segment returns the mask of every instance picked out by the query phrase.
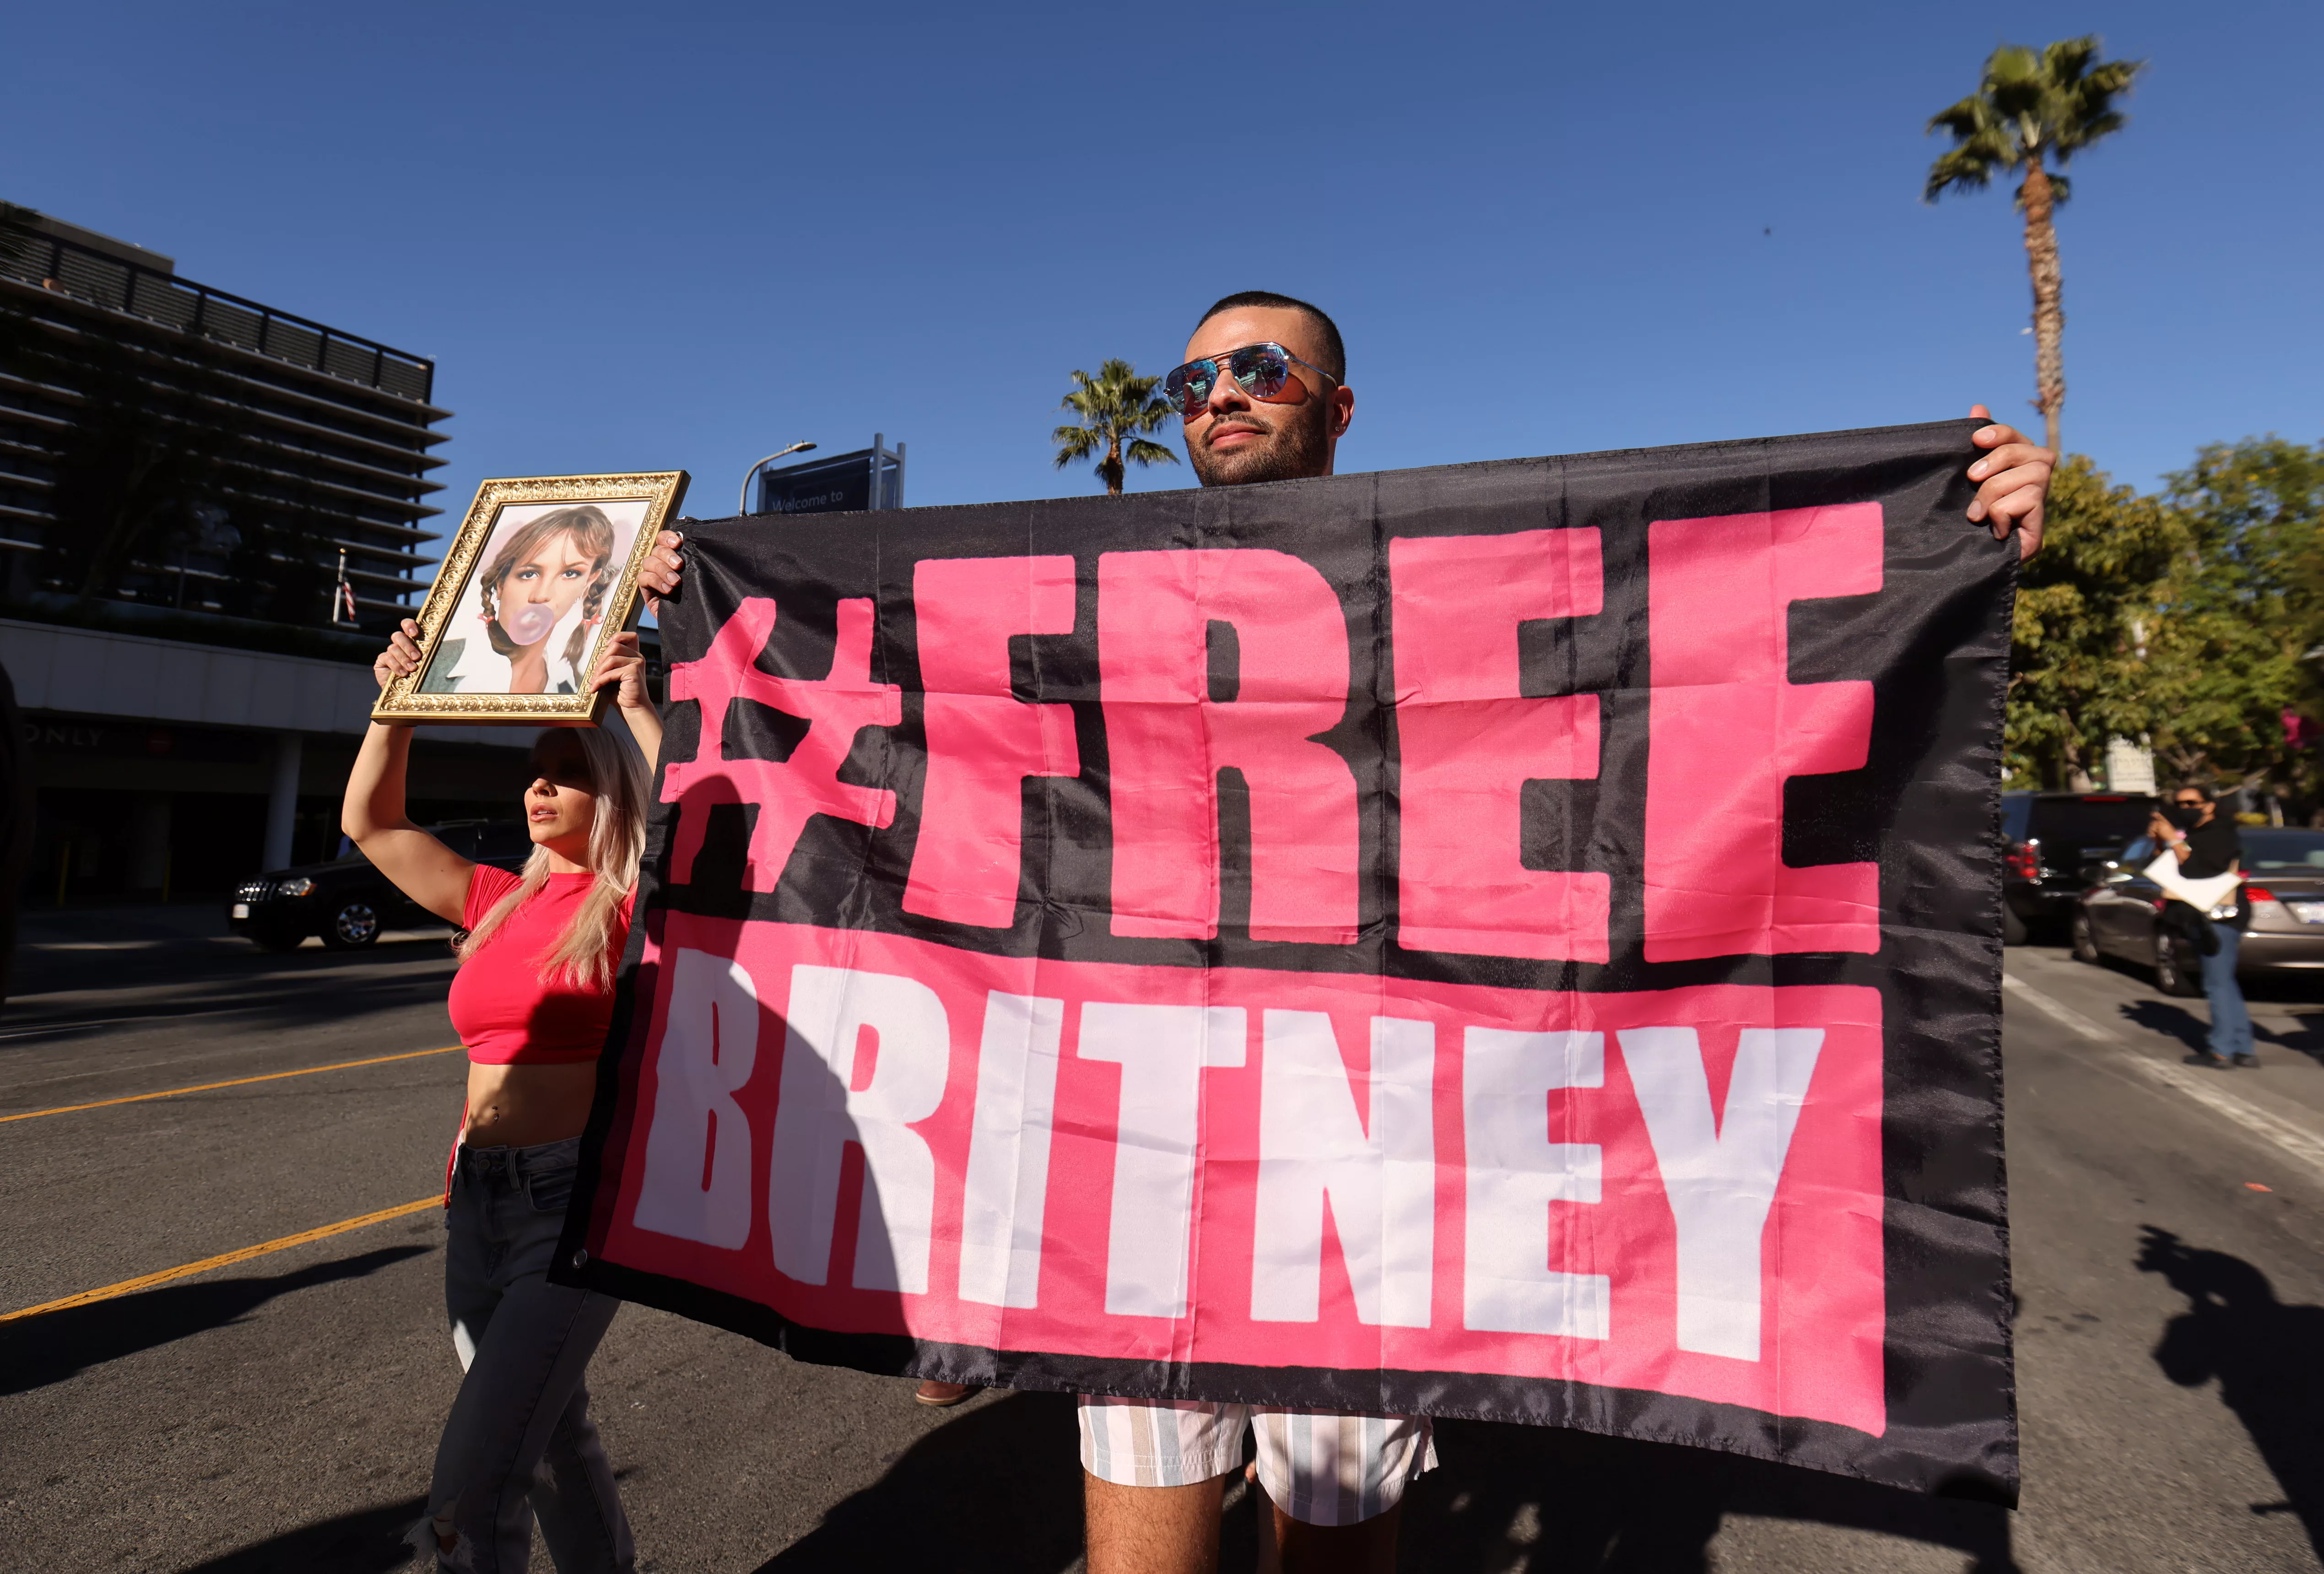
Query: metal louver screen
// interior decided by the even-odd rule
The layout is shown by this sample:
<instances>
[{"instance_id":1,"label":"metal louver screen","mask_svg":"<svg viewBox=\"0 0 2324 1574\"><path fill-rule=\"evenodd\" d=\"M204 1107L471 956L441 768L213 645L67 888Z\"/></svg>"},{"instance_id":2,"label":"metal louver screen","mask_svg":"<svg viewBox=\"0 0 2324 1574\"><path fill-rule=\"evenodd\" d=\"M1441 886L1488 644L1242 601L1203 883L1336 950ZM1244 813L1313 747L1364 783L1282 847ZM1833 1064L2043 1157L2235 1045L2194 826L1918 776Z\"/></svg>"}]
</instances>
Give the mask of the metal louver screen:
<instances>
[{"instance_id":1,"label":"metal louver screen","mask_svg":"<svg viewBox=\"0 0 2324 1574\"><path fill-rule=\"evenodd\" d=\"M56 277L68 292L112 307L124 306L129 270L124 265L78 251L66 251L59 260Z\"/></svg>"},{"instance_id":2,"label":"metal louver screen","mask_svg":"<svg viewBox=\"0 0 2324 1574\"><path fill-rule=\"evenodd\" d=\"M261 350L261 318L258 314L212 296L204 302L203 330L210 336L253 350Z\"/></svg>"},{"instance_id":3,"label":"metal louver screen","mask_svg":"<svg viewBox=\"0 0 2324 1574\"><path fill-rule=\"evenodd\" d=\"M277 358L310 368L317 365L322 338L319 334L297 323L273 317L266 324L266 353Z\"/></svg>"},{"instance_id":4,"label":"metal louver screen","mask_svg":"<svg viewBox=\"0 0 2324 1574\"><path fill-rule=\"evenodd\" d=\"M416 400L425 400L430 394L429 372L425 366L390 356L383 359L378 384L383 390Z\"/></svg>"},{"instance_id":5,"label":"metal louver screen","mask_svg":"<svg viewBox=\"0 0 2324 1574\"><path fill-rule=\"evenodd\" d=\"M197 292L180 287L161 275L140 272L134 278L130 309L135 314L174 327L188 328L193 322L199 299Z\"/></svg>"},{"instance_id":6,"label":"metal louver screen","mask_svg":"<svg viewBox=\"0 0 2324 1574\"><path fill-rule=\"evenodd\" d=\"M372 382L375 354L369 346L355 345L337 338L331 338L324 342L321 369L331 374L368 384Z\"/></svg>"}]
</instances>

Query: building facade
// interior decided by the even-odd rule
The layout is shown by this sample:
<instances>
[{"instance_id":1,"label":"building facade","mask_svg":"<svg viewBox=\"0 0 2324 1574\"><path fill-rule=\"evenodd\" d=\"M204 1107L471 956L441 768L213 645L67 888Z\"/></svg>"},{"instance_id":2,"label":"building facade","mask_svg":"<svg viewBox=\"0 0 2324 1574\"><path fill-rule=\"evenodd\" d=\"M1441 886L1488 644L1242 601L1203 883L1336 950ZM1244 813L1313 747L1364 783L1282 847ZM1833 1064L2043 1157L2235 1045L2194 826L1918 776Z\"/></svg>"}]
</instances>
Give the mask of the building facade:
<instances>
[{"instance_id":1,"label":"building facade","mask_svg":"<svg viewBox=\"0 0 2324 1574\"><path fill-rule=\"evenodd\" d=\"M39 803L26 906L226 892L244 875L335 852L338 796L372 700L371 657L425 592L446 411L435 404L432 361L177 275L172 258L42 216L0 244L0 658L14 686ZM418 816L514 815L529 730L422 729L410 787Z\"/></svg>"},{"instance_id":2,"label":"building facade","mask_svg":"<svg viewBox=\"0 0 2324 1574\"><path fill-rule=\"evenodd\" d=\"M450 413L432 405L433 362L177 276L171 258L43 217L32 236L0 259L0 305L12 318L8 363L0 375L0 549L7 557L5 602L21 610L55 597L263 621L281 628L386 630L403 612L431 541L438 423Z\"/></svg>"}]
</instances>

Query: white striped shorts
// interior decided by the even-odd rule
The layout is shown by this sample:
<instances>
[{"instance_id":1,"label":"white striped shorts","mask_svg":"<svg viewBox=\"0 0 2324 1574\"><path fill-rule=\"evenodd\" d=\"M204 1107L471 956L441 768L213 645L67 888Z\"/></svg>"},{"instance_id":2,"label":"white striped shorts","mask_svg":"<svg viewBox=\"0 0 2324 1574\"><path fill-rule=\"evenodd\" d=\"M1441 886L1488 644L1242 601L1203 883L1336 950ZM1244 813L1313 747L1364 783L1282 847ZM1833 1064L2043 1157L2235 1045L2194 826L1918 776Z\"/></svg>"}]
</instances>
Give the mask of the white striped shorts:
<instances>
[{"instance_id":1,"label":"white striped shorts","mask_svg":"<svg viewBox=\"0 0 2324 1574\"><path fill-rule=\"evenodd\" d=\"M1084 1395L1078 1406L1084 1468L1114 1485L1141 1487L1179 1486L1205 1481L1240 1466L1245 1424L1256 1431L1258 1476L1270 1500L1294 1519L1322 1525L1354 1524L1396 1507L1408 1482L1436 1465L1431 1422L1426 1417L1393 1417L1339 1412L1308 1412L1240 1403L1164 1402Z\"/></svg>"}]
</instances>

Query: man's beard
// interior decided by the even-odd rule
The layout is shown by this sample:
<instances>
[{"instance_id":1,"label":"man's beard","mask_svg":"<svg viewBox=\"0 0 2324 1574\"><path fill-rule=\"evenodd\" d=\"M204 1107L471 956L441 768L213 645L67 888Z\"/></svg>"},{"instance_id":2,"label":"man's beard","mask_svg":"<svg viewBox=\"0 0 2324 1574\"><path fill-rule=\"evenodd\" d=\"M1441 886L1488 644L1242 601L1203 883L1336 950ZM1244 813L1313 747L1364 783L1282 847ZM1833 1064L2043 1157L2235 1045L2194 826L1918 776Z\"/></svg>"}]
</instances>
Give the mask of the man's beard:
<instances>
[{"instance_id":1,"label":"man's beard","mask_svg":"<svg viewBox=\"0 0 2324 1574\"><path fill-rule=\"evenodd\" d=\"M1188 460L1204 486L1234 485L1318 476L1324 474L1330 457L1326 429L1331 410L1329 401L1312 395L1304 405L1265 407L1270 412L1281 411L1281 418L1270 425L1265 440L1221 453L1210 449L1206 442L1188 442ZM1233 417L1237 424L1259 425L1262 419L1255 410L1248 418ZM1204 437L1215 437L1220 429L1216 419Z\"/></svg>"}]
</instances>

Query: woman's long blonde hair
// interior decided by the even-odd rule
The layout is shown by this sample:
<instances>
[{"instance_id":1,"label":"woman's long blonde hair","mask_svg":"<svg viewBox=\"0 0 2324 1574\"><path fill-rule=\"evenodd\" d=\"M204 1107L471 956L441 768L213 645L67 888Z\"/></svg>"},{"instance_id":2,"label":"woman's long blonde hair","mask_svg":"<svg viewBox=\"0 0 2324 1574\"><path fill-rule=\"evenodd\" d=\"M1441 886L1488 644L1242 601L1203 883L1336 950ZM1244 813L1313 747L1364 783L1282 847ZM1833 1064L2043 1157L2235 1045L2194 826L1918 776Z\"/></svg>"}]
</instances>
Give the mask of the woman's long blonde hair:
<instances>
[{"instance_id":1,"label":"woman's long blonde hair","mask_svg":"<svg viewBox=\"0 0 2324 1574\"><path fill-rule=\"evenodd\" d=\"M586 759L597 805L587 851L595 883L552 948L538 959L543 978L590 991L610 988L626 932L621 915L622 903L634 887L644 847L650 781L641 752L625 728L608 729L577 729L575 734ZM478 953L519 907L543 889L549 874L548 849L536 846L521 873L521 883L486 914L458 948L463 963Z\"/></svg>"}]
</instances>

